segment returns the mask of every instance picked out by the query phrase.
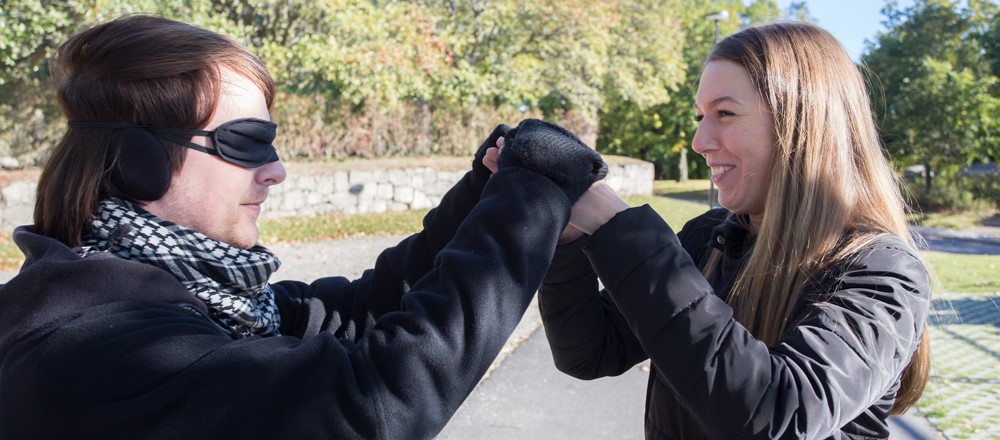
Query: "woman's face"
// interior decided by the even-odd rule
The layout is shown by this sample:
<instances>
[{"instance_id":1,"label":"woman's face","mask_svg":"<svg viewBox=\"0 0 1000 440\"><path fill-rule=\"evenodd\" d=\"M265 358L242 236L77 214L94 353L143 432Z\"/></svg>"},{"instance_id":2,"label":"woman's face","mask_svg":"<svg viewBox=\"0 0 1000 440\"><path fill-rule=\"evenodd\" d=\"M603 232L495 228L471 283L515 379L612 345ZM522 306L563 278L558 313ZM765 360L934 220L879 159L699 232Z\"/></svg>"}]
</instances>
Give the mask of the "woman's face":
<instances>
[{"instance_id":1,"label":"woman's face","mask_svg":"<svg viewBox=\"0 0 1000 440\"><path fill-rule=\"evenodd\" d=\"M760 97L745 68L734 62L726 60L714 60L707 63L701 77L695 100L695 110L698 126L692 144L693 149L704 157L711 170L711 178L718 188L719 204L733 212L749 215L753 226L757 228L763 215L772 157L776 142L773 120L770 110Z\"/></svg>"}]
</instances>

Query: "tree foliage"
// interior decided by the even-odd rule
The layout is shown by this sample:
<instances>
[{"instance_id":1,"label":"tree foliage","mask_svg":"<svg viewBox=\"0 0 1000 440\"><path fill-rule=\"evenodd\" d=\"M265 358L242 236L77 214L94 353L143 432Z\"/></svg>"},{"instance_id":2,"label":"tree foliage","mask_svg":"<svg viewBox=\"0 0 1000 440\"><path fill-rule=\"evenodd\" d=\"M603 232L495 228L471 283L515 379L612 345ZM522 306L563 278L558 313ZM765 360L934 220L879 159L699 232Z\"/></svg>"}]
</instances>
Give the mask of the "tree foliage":
<instances>
[{"instance_id":1,"label":"tree foliage","mask_svg":"<svg viewBox=\"0 0 1000 440\"><path fill-rule=\"evenodd\" d=\"M692 103L702 65L716 38L716 24L704 18L711 12L727 10L730 18L718 23L719 39L744 27L782 19L811 20L807 1L795 1L784 11L772 0L616 0L544 0L532 2L501 0L83 0L72 2L49 0L0 0L0 156L14 156L27 165L38 163L63 129L48 81L48 63L57 45L78 30L125 14L152 13L198 25L234 37L263 58L277 81L280 94L272 114L281 127L280 152L285 159L392 155L467 154L497 122L515 123L522 117L547 117L568 126L603 152L652 160L660 177L678 177L680 161L695 176L706 176L703 160L688 152L695 128ZM884 129L887 148L901 164L927 164L940 175L953 174L967 162L997 160L1000 105L1000 29L996 3L986 0L919 0L909 9L890 1L885 9L887 31L871 44L864 59L881 87L873 96Z\"/></svg>"},{"instance_id":2,"label":"tree foliage","mask_svg":"<svg viewBox=\"0 0 1000 440\"><path fill-rule=\"evenodd\" d=\"M658 178L678 178L681 160L692 176L707 177L708 170L701 158L694 154L688 154L695 129L693 102L703 64L715 44L716 24L704 18L712 12L727 11L730 17L718 24L718 38L721 39L743 27L768 23L778 20L809 15L804 5L794 4L790 10L782 12L773 0L757 0L747 3L737 0L726 0L711 2L679 2L672 7L669 15L672 24L680 27L680 34L684 36L680 50L681 61L673 68L680 70L680 80L667 87L668 97L650 106L626 94L611 94L602 109L597 147L603 152L638 158L654 163Z\"/></svg>"},{"instance_id":3,"label":"tree foliage","mask_svg":"<svg viewBox=\"0 0 1000 440\"><path fill-rule=\"evenodd\" d=\"M34 156L41 146L50 144L58 131L48 122L55 111L45 90L47 74L47 61L51 56L56 46L72 32L74 24L86 11L85 5L49 0L3 0L0 4L0 155L13 156Z\"/></svg>"},{"instance_id":4,"label":"tree foliage","mask_svg":"<svg viewBox=\"0 0 1000 440\"><path fill-rule=\"evenodd\" d=\"M52 124L59 119L51 102L51 87L40 80L47 77L47 63L55 47L74 31L124 14L151 13L195 24L231 36L252 48L269 66L283 95L278 102L293 102L298 113L276 111L287 131L311 138L291 142L308 146L309 154L328 155L330 141L372 139L373 147L354 150L366 154L406 154L405 140L417 135L422 146L434 145L439 137L457 137L438 117L459 118L455 123L481 128L483 118L512 113L504 108L565 120L581 131L596 132L598 113L610 96L623 96L645 108L669 100L668 91L682 79L682 26L669 16L681 0L550 0L541 2L424 0L92 0L77 2L6 0L0 21L0 57L5 69L0 78L4 98L1 105L24 110ZM18 124L5 117L0 133L0 154L18 154L10 147L17 142L37 152L53 140L11 140ZM355 130L351 136L315 135L305 128L320 129L333 127ZM26 89L39 98L27 104L12 97L25 95ZM355 120L355 126L343 127L338 121ZM435 152L441 149L419 147L414 150ZM474 140L483 133L466 133ZM413 127L400 126L397 122L417 124Z\"/></svg>"},{"instance_id":5,"label":"tree foliage","mask_svg":"<svg viewBox=\"0 0 1000 440\"><path fill-rule=\"evenodd\" d=\"M952 0L918 0L912 7L901 9L890 2L883 11L888 30L878 36L877 41L870 45L863 59L873 75L872 102L882 120L884 139L889 152L901 166L918 164L924 166L924 192L930 192L934 175L950 179L964 166L975 162L998 161L1000 154L998 84L997 17L998 5L987 1L970 0L963 6Z\"/></svg>"}]
</instances>

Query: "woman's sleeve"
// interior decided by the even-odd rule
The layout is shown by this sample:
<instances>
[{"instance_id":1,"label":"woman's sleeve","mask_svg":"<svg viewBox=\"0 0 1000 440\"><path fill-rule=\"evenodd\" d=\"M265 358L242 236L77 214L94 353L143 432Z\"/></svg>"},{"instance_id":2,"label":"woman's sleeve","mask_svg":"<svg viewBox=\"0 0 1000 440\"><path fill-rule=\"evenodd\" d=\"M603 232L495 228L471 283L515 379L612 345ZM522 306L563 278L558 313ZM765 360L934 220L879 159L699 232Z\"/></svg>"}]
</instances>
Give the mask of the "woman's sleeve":
<instances>
[{"instance_id":1,"label":"woman's sleeve","mask_svg":"<svg viewBox=\"0 0 1000 440\"><path fill-rule=\"evenodd\" d=\"M567 244L558 246L554 258L538 293L539 310L556 367L561 371L579 379L591 379L622 374L638 363L646 359L646 355L629 329L624 319L604 292L600 291L598 278L582 250L587 241L586 237Z\"/></svg>"},{"instance_id":2,"label":"woman's sleeve","mask_svg":"<svg viewBox=\"0 0 1000 440\"><path fill-rule=\"evenodd\" d=\"M282 318L281 333L302 338L312 336L321 331L333 331L340 338L356 339L383 314L401 309L401 297L422 277L430 271L438 254L454 236L459 226L479 200L481 188L475 187L473 173L469 172L444 195L439 204L425 215L422 230L406 238L396 245L385 250L378 256L372 269L366 271L357 279L352 281L342 277L323 278L309 284L291 281L280 282L275 284L276 298Z\"/></svg>"},{"instance_id":3,"label":"woman's sleeve","mask_svg":"<svg viewBox=\"0 0 1000 440\"><path fill-rule=\"evenodd\" d=\"M630 228L660 218L647 207L622 212L591 237L585 251L621 313L661 376L712 438L828 438L891 390L918 346L929 308L929 278L920 260L899 241L881 239L880 244L865 249L827 291L828 300L805 306L782 338L769 348L734 319L732 308L717 296L663 220L654 230Z\"/></svg>"}]
</instances>

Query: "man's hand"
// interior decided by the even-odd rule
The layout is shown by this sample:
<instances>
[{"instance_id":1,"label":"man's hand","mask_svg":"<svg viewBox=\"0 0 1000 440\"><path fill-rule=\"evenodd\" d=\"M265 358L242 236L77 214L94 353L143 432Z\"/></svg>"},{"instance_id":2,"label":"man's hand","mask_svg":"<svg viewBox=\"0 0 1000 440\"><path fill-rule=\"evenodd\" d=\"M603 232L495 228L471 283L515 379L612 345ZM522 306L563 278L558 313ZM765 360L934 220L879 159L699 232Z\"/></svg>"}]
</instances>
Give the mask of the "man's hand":
<instances>
[{"instance_id":1,"label":"man's hand","mask_svg":"<svg viewBox=\"0 0 1000 440\"><path fill-rule=\"evenodd\" d=\"M499 124L480 146L475 155L472 166L473 182L476 191L481 192L489 178L497 169L496 163L498 160L499 152L497 147L498 139L506 135L510 128L504 124ZM491 158L489 164L486 158L488 154Z\"/></svg>"},{"instance_id":2,"label":"man's hand","mask_svg":"<svg viewBox=\"0 0 1000 440\"><path fill-rule=\"evenodd\" d=\"M502 136L497 139L496 147L491 147L486 150L485 155L483 159L483 163L490 171L495 173L499 167L499 158L505 145L505 140ZM584 232L570 224L565 229L558 239L558 244L564 244L572 242L584 236Z\"/></svg>"},{"instance_id":3,"label":"man's hand","mask_svg":"<svg viewBox=\"0 0 1000 440\"><path fill-rule=\"evenodd\" d=\"M505 145L504 137L502 136L497 139L495 147L489 147L485 152L482 161L483 164L491 173L495 173L499 167L499 158Z\"/></svg>"},{"instance_id":4,"label":"man's hand","mask_svg":"<svg viewBox=\"0 0 1000 440\"><path fill-rule=\"evenodd\" d=\"M499 160L499 168L514 167L522 167L544 175L562 188L571 202L575 202L594 182L604 178L608 171L607 165L598 153L586 145L571 132L557 125L537 119L526 119L505 134L506 150Z\"/></svg>"}]
</instances>

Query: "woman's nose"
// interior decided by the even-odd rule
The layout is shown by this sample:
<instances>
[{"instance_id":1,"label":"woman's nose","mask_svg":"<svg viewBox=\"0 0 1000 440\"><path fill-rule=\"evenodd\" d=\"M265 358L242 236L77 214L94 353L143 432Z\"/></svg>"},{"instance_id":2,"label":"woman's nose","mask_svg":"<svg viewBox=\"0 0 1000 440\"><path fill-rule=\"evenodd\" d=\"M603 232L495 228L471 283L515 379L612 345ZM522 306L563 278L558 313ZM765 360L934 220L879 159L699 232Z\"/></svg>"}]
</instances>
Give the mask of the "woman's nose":
<instances>
[{"instance_id":1,"label":"woman's nose","mask_svg":"<svg viewBox=\"0 0 1000 440\"><path fill-rule=\"evenodd\" d=\"M692 149L696 152L702 155L713 149L714 142L711 140L709 130L702 124L699 125L692 140Z\"/></svg>"}]
</instances>

